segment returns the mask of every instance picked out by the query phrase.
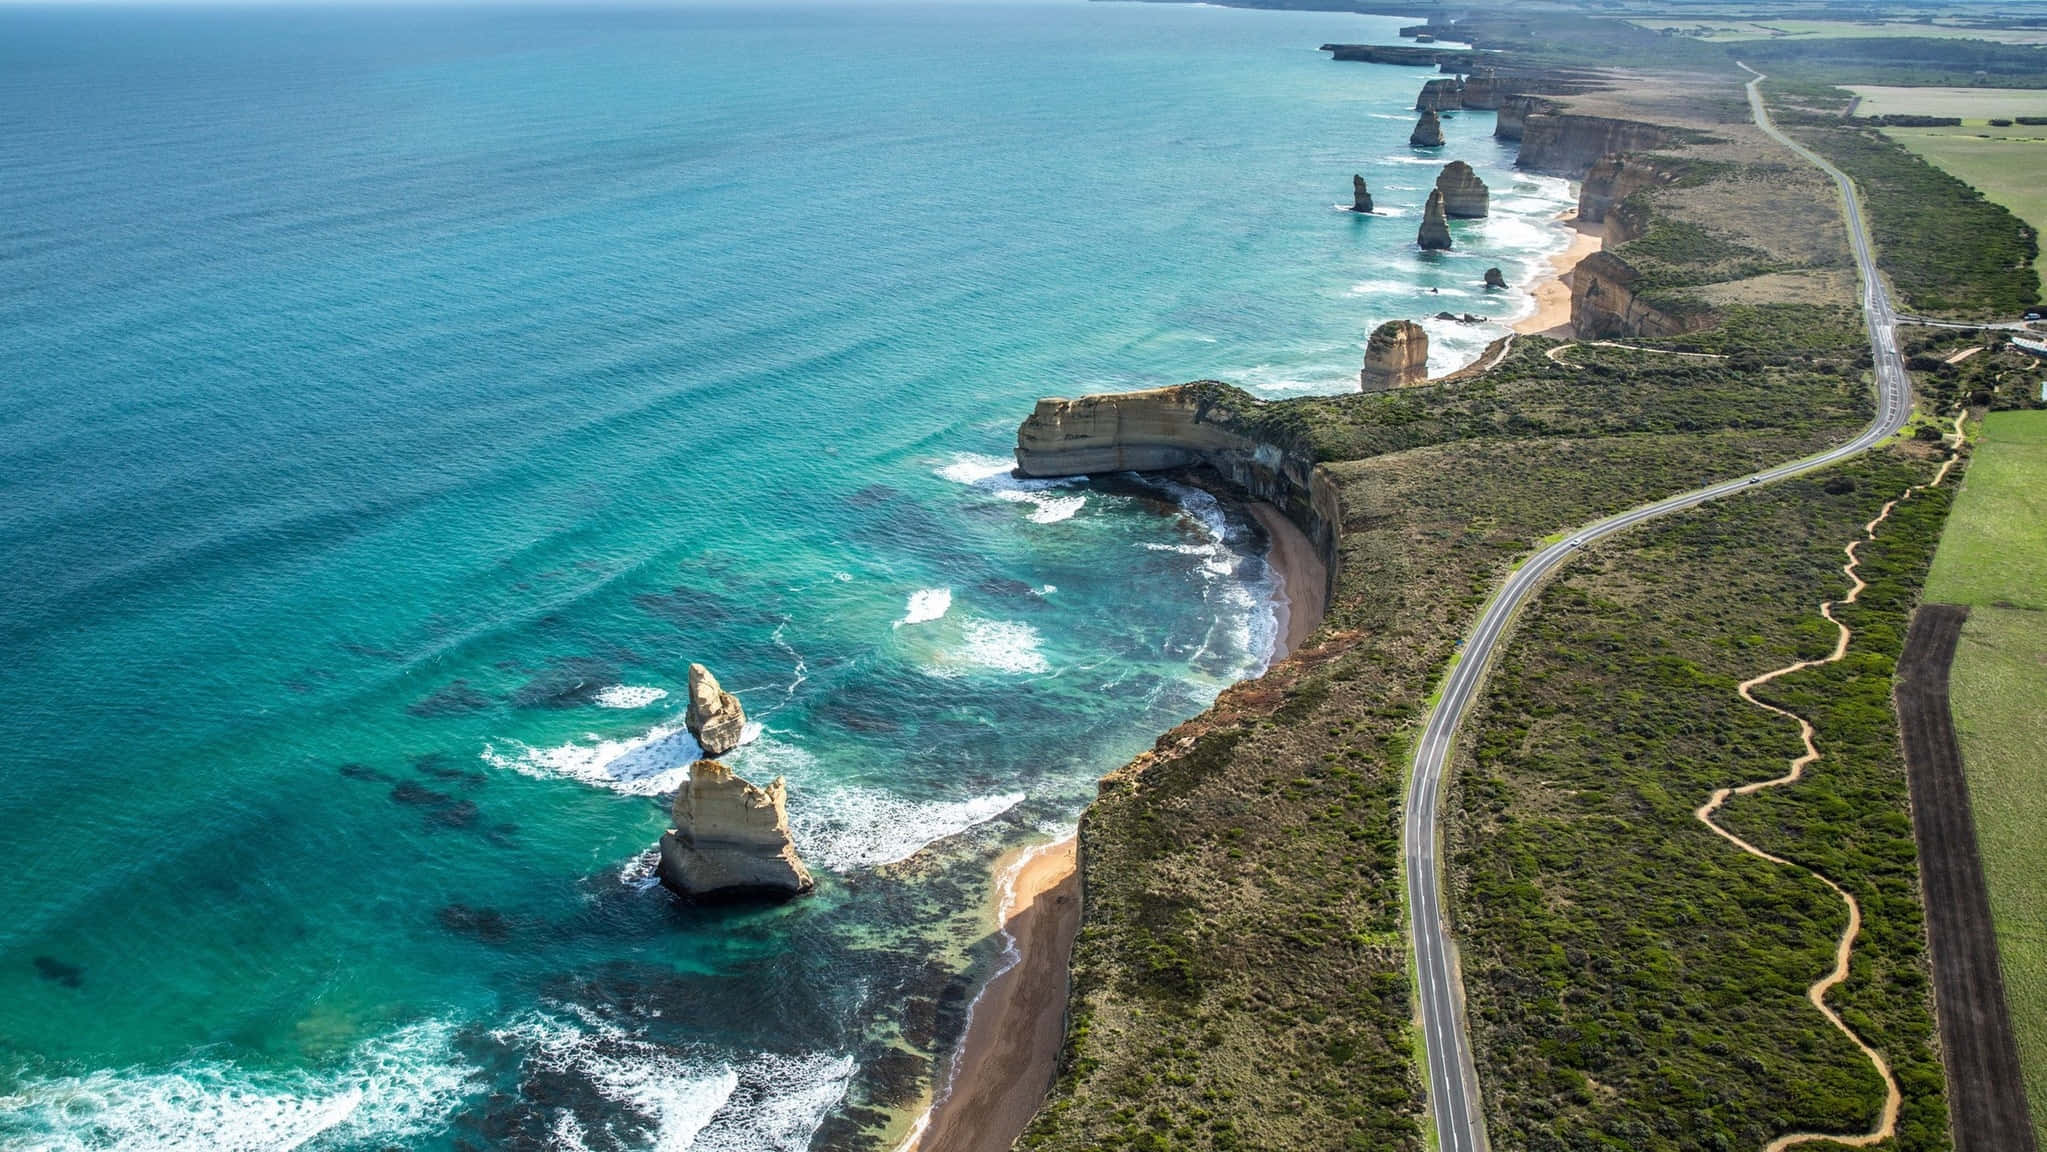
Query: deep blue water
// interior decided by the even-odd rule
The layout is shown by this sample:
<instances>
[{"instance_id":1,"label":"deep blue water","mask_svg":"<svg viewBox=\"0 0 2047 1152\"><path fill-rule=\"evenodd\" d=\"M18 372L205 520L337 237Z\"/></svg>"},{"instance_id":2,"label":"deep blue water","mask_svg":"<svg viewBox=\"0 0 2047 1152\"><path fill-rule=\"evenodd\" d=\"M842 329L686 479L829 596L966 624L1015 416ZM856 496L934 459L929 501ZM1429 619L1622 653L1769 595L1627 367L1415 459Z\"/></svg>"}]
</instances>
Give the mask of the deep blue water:
<instances>
[{"instance_id":1,"label":"deep blue water","mask_svg":"<svg viewBox=\"0 0 2047 1152\"><path fill-rule=\"evenodd\" d=\"M1334 64L1313 49L1327 39L1393 41L1393 18L1080 3L636 9L0 9L0 699L0 1142L11 1148L792 1148L849 1138L848 1108L911 1109L988 956L987 864L1002 847L1068 828L1098 778L1267 660L1273 629L1257 538L1197 493L1138 485L1018 485L1003 472L1015 426L1036 397L1222 377L1271 396L1353 388L1365 333L1392 316L1526 307L1476 288L1489 263L1525 282L1562 238L1545 222L1566 204L1562 182L1515 176L1483 112L1452 117L1442 158L1408 152L1417 70ZM762 726L731 763L750 778L788 775L792 819L821 891L778 910L681 908L645 876L670 789L696 751L679 723L688 662L711 664ZM1471 160L1494 187L1494 219L1458 225L1458 252L1422 257L1412 232L1437 164ZM1432 323L1441 371L1496 333ZM1352 171L1365 173L1388 216L1343 214Z\"/></svg>"}]
</instances>

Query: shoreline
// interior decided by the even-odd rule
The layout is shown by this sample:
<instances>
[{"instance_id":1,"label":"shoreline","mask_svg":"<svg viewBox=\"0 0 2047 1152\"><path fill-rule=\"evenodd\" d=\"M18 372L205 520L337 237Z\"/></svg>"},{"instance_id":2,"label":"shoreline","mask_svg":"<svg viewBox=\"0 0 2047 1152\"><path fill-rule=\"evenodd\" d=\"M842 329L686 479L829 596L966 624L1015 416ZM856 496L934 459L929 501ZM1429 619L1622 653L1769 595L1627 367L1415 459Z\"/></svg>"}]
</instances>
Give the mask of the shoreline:
<instances>
[{"instance_id":1,"label":"shoreline","mask_svg":"<svg viewBox=\"0 0 2047 1152\"><path fill-rule=\"evenodd\" d=\"M1055 1077L1064 1037L1071 953L1081 915L1076 835L1006 853L998 865L997 929L1006 937L1004 965L986 982L969 1007L968 1024L933 1104L915 1121L895 1152L1007 1152L1042 1105ZM1244 501L1244 506L1267 533L1266 561L1275 578L1271 600L1278 626L1267 669L1288 658L1316 631L1327 609L1327 567L1306 535L1273 505L1263 501Z\"/></svg>"},{"instance_id":2,"label":"shoreline","mask_svg":"<svg viewBox=\"0 0 2047 1152\"><path fill-rule=\"evenodd\" d=\"M1533 313L1512 324L1512 332L1521 335L1539 335L1567 339L1574 335L1571 326L1571 273L1584 258L1602 249L1602 229L1578 222L1576 209L1558 215L1555 222L1569 233L1570 241L1566 248L1550 256L1550 274L1537 283L1532 292L1536 305Z\"/></svg>"},{"instance_id":3,"label":"shoreline","mask_svg":"<svg viewBox=\"0 0 2047 1152\"><path fill-rule=\"evenodd\" d=\"M945 1085L929 1110L918 1119L896 1152L1007 1152L1043 1103L1055 1077L1064 1035L1070 956L1080 919L1077 837L1071 836L1007 853L997 871L1003 879L997 919L1005 939L1005 965L987 981L970 1006L967 1030L953 1056Z\"/></svg>"}]
</instances>

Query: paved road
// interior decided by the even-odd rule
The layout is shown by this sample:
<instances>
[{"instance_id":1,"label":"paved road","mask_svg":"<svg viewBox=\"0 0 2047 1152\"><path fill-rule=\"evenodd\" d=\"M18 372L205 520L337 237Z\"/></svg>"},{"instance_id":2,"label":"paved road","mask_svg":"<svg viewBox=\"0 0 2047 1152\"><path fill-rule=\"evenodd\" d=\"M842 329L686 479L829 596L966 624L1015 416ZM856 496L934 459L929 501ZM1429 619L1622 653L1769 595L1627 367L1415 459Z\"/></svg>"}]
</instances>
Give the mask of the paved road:
<instances>
[{"instance_id":1,"label":"paved road","mask_svg":"<svg viewBox=\"0 0 2047 1152\"><path fill-rule=\"evenodd\" d=\"M1757 87L1764 77L1759 72L1747 87L1754 120L1763 131L1830 175L1839 187L1862 283L1863 307L1874 359L1878 401L1874 420L1853 440L1821 453L1612 516L1583 527L1539 553L1512 574L1487 605L1449 677L1420 742L1407 796L1404 832L1408 897L1429 1078L1429 1098L1442 1152L1485 1152L1488 1146L1463 1010L1463 994L1443 912L1438 846L1438 815L1444 779L1458 728L1476 696L1484 671L1514 614L1545 579L1583 545L1656 518L1850 457L1888 439L1906 423L1911 410L1909 381L1894 339L1898 318L1874 263L1869 237L1852 183L1845 175L1774 128Z\"/></svg>"}]
</instances>

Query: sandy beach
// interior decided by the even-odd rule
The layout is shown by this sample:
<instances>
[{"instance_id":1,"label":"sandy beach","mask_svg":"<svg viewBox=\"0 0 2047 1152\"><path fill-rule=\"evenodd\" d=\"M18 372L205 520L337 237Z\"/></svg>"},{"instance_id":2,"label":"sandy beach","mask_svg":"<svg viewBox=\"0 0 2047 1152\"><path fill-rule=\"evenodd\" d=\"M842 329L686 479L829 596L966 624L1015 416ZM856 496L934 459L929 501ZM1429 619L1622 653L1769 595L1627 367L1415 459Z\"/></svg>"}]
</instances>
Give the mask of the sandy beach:
<instances>
[{"instance_id":1,"label":"sandy beach","mask_svg":"<svg viewBox=\"0 0 2047 1152\"><path fill-rule=\"evenodd\" d=\"M1271 542L1266 559L1278 578L1274 599L1279 625L1279 641L1272 658L1275 664L1298 649L1318 627L1326 611L1327 568L1317 550L1301 530L1268 502L1252 502L1247 506L1266 531Z\"/></svg>"},{"instance_id":2,"label":"sandy beach","mask_svg":"<svg viewBox=\"0 0 2047 1152\"><path fill-rule=\"evenodd\" d=\"M921 1132L903 1145L901 1152L1006 1152L1042 1103L1052 1082L1063 1034L1069 960L1080 913L1075 839L1024 849L1005 860L1002 871L1007 877L999 913L1017 955L1015 963L992 979L977 1000L952 1075L949 1091L933 1110Z\"/></svg>"},{"instance_id":3,"label":"sandy beach","mask_svg":"<svg viewBox=\"0 0 2047 1152\"><path fill-rule=\"evenodd\" d=\"M1514 331L1519 334L1570 337L1571 284L1570 273L1582 259L1601 249L1601 226L1576 223L1574 212L1559 218L1560 224L1572 230L1572 244L1551 258L1552 276L1538 284L1534 291L1537 306L1535 312L1514 324Z\"/></svg>"}]
</instances>

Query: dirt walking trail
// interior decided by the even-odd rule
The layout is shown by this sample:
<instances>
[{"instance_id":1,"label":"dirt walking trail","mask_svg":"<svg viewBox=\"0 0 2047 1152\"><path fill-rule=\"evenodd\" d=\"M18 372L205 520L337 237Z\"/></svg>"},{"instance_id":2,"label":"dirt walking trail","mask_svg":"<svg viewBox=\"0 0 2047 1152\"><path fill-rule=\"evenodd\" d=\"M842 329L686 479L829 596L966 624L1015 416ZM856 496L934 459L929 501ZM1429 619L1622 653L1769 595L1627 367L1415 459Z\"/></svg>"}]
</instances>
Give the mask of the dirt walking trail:
<instances>
[{"instance_id":1,"label":"dirt walking trail","mask_svg":"<svg viewBox=\"0 0 2047 1152\"><path fill-rule=\"evenodd\" d=\"M1935 487L1944 481L1959 456L1951 456L1928 483L1913 486L1883 506L1877 517L1865 524L1862 538L1846 545L1843 572L1853 584L1844 598L1822 602L1819 613L1839 629L1835 649L1825 658L1801 661L1751 678L1738 686L1738 695L1753 706L1797 722L1804 751L1781 777L1716 790L1694 814L1709 829L1747 853L1780 866L1804 867L1758 848L1715 822L1714 815L1731 797L1796 783L1808 767L1822 758L1814 743L1815 729L1811 723L1791 711L1757 700L1751 690L1788 674L1842 660L1852 639L1852 631L1832 614L1837 605L1854 603L1867 585L1858 574L1857 548L1869 541L1897 504L1924 488ZM1852 1030L1827 1003L1827 993L1848 978L1854 944L1861 926L1861 907L1852 895L1832 879L1810 868L1805 869L1839 896L1848 909L1848 922L1837 944L1834 968L1808 989L1807 999L1866 1056L1886 1085L1886 1096L1879 1124L1868 1133L1850 1135L1804 1132L1783 1135L1767 1144L1763 1152L1779 1152L1800 1144L1824 1142L1864 1148L1892 1138L1901 1103L1901 1092L1886 1059ZM1956 417L1953 445L1960 449L1962 416Z\"/></svg>"},{"instance_id":2,"label":"dirt walking trail","mask_svg":"<svg viewBox=\"0 0 2047 1152\"><path fill-rule=\"evenodd\" d=\"M1545 355L1553 362L1561 364L1566 363L1562 358L1564 353L1580 347L1596 347L1620 349L1642 353L1695 359L1714 360L1725 359L1725 355L1650 348L1610 341L1586 341L1561 344L1547 351Z\"/></svg>"}]
</instances>

